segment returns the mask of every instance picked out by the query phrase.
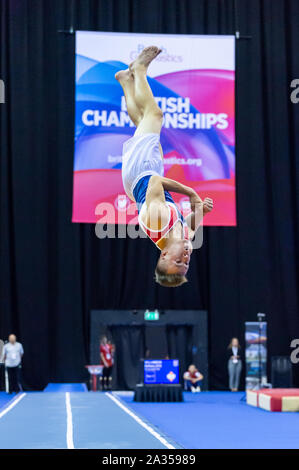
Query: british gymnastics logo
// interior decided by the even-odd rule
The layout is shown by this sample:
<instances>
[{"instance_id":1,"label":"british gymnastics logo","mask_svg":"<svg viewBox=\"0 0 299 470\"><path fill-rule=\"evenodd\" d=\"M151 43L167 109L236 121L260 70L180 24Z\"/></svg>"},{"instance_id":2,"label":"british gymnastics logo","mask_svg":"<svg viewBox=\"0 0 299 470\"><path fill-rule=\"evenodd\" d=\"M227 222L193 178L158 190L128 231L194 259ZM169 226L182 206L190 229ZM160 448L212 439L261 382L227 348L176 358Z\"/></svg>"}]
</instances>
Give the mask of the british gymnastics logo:
<instances>
[{"instance_id":1,"label":"british gymnastics logo","mask_svg":"<svg viewBox=\"0 0 299 470\"><path fill-rule=\"evenodd\" d=\"M157 56L155 60L161 62L171 62L180 63L183 61L183 57L178 55L170 54L164 46L159 46L162 51L162 53L158 56ZM138 44L137 49L130 52L130 60L134 61L140 53L145 47L143 44Z\"/></svg>"}]
</instances>

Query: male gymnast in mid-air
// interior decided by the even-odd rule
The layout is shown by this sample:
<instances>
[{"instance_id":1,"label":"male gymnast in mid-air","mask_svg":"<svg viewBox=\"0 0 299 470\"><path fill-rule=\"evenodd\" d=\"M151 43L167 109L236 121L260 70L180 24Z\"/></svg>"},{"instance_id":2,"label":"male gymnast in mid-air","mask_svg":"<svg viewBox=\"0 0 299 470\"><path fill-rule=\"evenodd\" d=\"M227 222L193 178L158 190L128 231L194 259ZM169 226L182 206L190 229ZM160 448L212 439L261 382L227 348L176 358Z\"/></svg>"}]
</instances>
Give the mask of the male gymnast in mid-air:
<instances>
[{"instance_id":1,"label":"male gymnast in mid-air","mask_svg":"<svg viewBox=\"0 0 299 470\"><path fill-rule=\"evenodd\" d=\"M161 252L155 271L155 279L161 286L176 287L187 281L186 274L188 270L192 248L191 241L204 215L213 209L213 201L209 198L202 200L193 189L178 182L164 177L163 156L162 148L160 144L160 134L163 118L163 112L156 103L147 80L147 70L149 65L161 51L158 47L152 46L144 49L128 69L119 71L115 76L121 85L125 96L128 114L137 128L133 137L125 142L123 148L122 177L125 190L129 198L136 202L139 214L138 219L140 227L155 244ZM191 207L191 213L185 219L173 201L169 191L189 196Z\"/></svg>"}]
</instances>

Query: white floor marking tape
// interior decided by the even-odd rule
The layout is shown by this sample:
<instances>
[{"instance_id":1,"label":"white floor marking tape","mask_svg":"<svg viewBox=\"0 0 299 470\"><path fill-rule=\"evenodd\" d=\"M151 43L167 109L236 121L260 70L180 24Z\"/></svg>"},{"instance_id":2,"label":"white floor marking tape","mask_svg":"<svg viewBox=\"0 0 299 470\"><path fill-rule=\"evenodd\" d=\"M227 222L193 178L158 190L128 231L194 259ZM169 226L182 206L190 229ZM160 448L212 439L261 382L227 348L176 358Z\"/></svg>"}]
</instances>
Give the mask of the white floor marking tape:
<instances>
[{"instance_id":1,"label":"white floor marking tape","mask_svg":"<svg viewBox=\"0 0 299 470\"><path fill-rule=\"evenodd\" d=\"M111 393L107 392L105 394L112 400L122 409L134 419L139 424L143 427L157 439L165 446L169 449L174 449L176 448L172 445L163 437L156 431L146 423L122 403Z\"/></svg>"},{"instance_id":2,"label":"white floor marking tape","mask_svg":"<svg viewBox=\"0 0 299 470\"><path fill-rule=\"evenodd\" d=\"M73 427L72 412L70 400L70 393L66 391L65 396L66 409L67 417L67 431L66 435L67 447L69 449L74 449L73 434Z\"/></svg>"},{"instance_id":3,"label":"white floor marking tape","mask_svg":"<svg viewBox=\"0 0 299 470\"><path fill-rule=\"evenodd\" d=\"M27 393L22 393L16 397L1 413L0 411L0 418L1 418L13 408L15 407L17 403L18 403L23 399L26 394Z\"/></svg>"}]
</instances>

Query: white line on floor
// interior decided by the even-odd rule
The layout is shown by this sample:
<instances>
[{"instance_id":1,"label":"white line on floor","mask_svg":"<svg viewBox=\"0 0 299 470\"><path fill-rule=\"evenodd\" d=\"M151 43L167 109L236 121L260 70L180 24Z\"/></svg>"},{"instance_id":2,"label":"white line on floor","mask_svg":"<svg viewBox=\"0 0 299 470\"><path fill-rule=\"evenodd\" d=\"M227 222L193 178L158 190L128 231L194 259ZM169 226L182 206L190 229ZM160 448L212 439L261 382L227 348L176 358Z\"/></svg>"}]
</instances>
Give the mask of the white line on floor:
<instances>
[{"instance_id":1,"label":"white line on floor","mask_svg":"<svg viewBox=\"0 0 299 470\"><path fill-rule=\"evenodd\" d=\"M1 413L0 411L0 418L1 418L13 408L17 405L16 404L22 400L26 394L27 393L22 393L16 397Z\"/></svg>"},{"instance_id":2,"label":"white line on floor","mask_svg":"<svg viewBox=\"0 0 299 470\"><path fill-rule=\"evenodd\" d=\"M70 393L66 391L65 396L66 409L67 417L67 431L66 435L67 447L69 449L74 449L73 434L73 427L72 412L70 400Z\"/></svg>"},{"instance_id":3,"label":"white line on floor","mask_svg":"<svg viewBox=\"0 0 299 470\"><path fill-rule=\"evenodd\" d=\"M164 445L169 449L175 449L175 447L173 446L163 437L160 434L147 424L132 411L128 408L115 397L112 393L106 392L105 394L112 400L122 409L128 414L137 422L156 438Z\"/></svg>"}]
</instances>

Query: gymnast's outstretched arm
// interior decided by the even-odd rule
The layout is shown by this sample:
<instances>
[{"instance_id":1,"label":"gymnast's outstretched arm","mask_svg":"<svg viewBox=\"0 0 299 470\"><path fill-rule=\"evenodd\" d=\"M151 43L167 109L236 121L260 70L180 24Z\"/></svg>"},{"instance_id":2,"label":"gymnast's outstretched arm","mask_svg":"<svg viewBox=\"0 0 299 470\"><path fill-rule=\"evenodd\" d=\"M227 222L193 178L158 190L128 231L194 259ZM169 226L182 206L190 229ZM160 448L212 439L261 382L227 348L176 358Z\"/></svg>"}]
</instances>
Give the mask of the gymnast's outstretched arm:
<instances>
[{"instance_id":1,"label":"gymnast's outstretched arm","mask_svg":"<svg viewBox=\"0 0 299 470\"><path fill-rule=\"evenodd\" d=\"M165 202L164 190L170 191L188 196L190 200L191 206L192 211L197 204L202 204L203 202L199 196L194 189L189 187L174 180L169 179L158 175L153 175L150 179L146 195L146 202L148 207L153 200L160 200L161 202Z\"/></svg>"},{"instance_id":2,"label":"gymnast's outstretched arm","mask_svg":"<svg viewBox=\"0 0 299 470\"><path fill-rule=\"evenodd\" d=\"M191 204L191 213L185 218L190 230L190 239L192 239L202 220L204 215L211 211L213 208L213 199L207 198L203 201L193 188L191 188L174 180L155 175L150 178L150 179L146 195L146 200L147 206L150 210L150 206L153 202L157 203L165 203L165 199L164 190L171 191L188 196Z\"/></svg>"}]
</instances>

